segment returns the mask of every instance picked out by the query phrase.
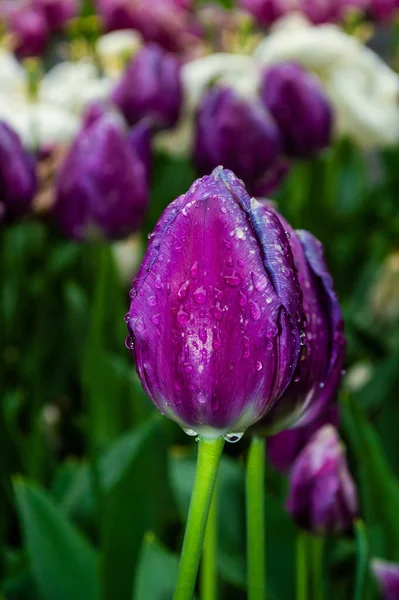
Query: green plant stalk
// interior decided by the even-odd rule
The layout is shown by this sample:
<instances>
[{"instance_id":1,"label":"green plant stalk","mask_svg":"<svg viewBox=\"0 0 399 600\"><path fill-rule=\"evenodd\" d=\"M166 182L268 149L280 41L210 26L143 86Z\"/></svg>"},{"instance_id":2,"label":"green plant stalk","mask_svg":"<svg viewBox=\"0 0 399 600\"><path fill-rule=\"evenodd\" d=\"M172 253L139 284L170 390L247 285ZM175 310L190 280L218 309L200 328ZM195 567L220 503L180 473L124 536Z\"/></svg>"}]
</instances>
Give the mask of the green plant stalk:
<instances>
[{"instance_id":1,"label":"green plant stalk","mask_svg":"<svg viewBox=\"0 0 399 600\"><path fill-rule=\"evenodd\" d=\"M310 539L311 547L312 580L312 596L313 600L323 600L324 596L323 571L324 567L324 537L315 535Z\"/></svg>"},{"instance_id":2,"label":"green plant stalk","mask_svg":"<svg viewBox=\"0 0 399 600\"><path fill-rule=\"evenodd\" d=\"M216 483L211 502L205 534L202 557L201 570L201 581L200 592L201 600L217 600L217 570L216 566L217 556L217 524L218 502L218 485Z\"/></svg>"},{"instance_id":3,"label":"green plant stalk","mask_svg":"<svg viewBox=\"0 0 399 600\"><path fill-rule=\"evenodd\" d=\"M363 521L357 520L355 524L356 550L357 560L355 581L354 600L364 600L365 596L366 585L369 565L369 547L366 529Z\"/></svg>"},{"instance_id":4,"label":"green plant stalk","mask_svg":"<svg viewBox=\"0 0 399 600\"><path fill-rule=\"evenodd\" d=\"M190 504L182 550L180 561L178 578L174 596L174 600L192 600L194 592L201 555L207 520L219 464L224 444L223 437L212 440L201 438L199 440L196 474Z\"/></svg>"},{"instance_id":5,"label":"green plant stalk","mask_svg":"<svg viewBox=\"0 0 399 600\"><path fill-rule=\"evenodd\" d=\"M247 569L248 591L248 600L264 600L266 592L265 573L265 456L265 439L253 435L249 451L246 474L246 502L247 524Z\"/></svg>"},{"instance_id":6,"label":"green plant stalk","mask_svg":"<svg viewBox=\"0 0 399 600\"><path fill-rule=\"evenodd\" d=\"M303 531L298 529L296 543L296 600L308 600L308 535Z\"/></svg>"}]
</instances>

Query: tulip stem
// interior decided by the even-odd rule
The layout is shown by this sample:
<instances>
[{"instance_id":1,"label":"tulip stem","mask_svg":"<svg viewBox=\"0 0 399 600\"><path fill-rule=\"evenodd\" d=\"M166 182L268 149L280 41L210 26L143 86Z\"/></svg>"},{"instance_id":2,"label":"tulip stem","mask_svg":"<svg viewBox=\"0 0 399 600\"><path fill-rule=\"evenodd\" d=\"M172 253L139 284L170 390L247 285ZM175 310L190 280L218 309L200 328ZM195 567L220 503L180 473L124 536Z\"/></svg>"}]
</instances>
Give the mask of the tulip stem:
<instances>
[{"instance_id":1,"label":"tulip stem","mask_svg":"<svg viewBox=\"0 0 399 600\"><path fill-rule=\"evenodd\" d=\"M363 600L365 593L369 563L369 547L366 529L363 521L357 520L355 523L356 547L357 560L355 584L354 600Z\"/></svg>"},{"instance_id":2,"label":"tulip stem","mask_svg":"<svg viewBox=\"0 0 399 600\"><path fill-rule=\"evenodd\" d=\"M246 481L246 501L247 523L247 568L248 590L248 600L264 600L266 592L265 579L265 493L264 485L265 471L265 439L253 435L250 446L247 464Z\"/></svg>"},{"instance_id":3,"label":"tulip stem","mask_svg":"<svg viewBox=\"0 0 399 600\"><path fill-rule=\"evenodd\" d=\"M204 543L202 556L201 573L201 584L200 595L202 600L217 600L217 571L216 567L217 547L217 517L218 495L218 487L216 483L211 502L205 533Z\"/></svg>"},{"instance_id":4,"label":"tulip stem","mask_svg":"<svg viewBox=\"0 0 399 600\"><path fill-rule=\"evenodd\" d=\"M323 566L324 544L324 537L313 535L311 541L311 555L312 573L312 584L313 600L323 600L324 595L323 578Z\"/></svg>"},{"instance_id":5,"label":"tulip stem","mask_svg":"<svg viewBox=\"0 0 399 600\"><path fill-rule=\"evenodd\" d=\"M297 535L296 550L296 596L297 600L308 600L308 537L306 533L298 529Z\"/></svg>"},{"instance_id":6,"label":"tulip stem","mask_svg":"<svg viewBox=\"0 0 399 600\"><path fill-rule=\"evenodd\" d=\"M192 600L194 592L201 555L207 521L218 468L224 444L223 437L212 440L201 438L199 440L196 474L190 504L180 561L177 584L173 600Z\"/></svg>"}]
</instances>

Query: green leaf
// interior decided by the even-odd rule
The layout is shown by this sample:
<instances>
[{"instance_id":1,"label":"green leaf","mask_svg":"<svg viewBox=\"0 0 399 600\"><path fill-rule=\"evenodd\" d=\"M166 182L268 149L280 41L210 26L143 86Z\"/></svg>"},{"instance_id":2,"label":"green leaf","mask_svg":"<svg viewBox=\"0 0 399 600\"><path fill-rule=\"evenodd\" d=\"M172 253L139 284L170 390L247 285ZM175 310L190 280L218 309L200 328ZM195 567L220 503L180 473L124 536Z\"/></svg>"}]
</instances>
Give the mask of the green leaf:
<instances>
[{"instance_id":1,"label":"green leaf","mask_svg":"<svg viewBox=\"0 0 399 600\"><path fill-rule=\"evenodd\" d=\"M168 485L166 475L166 444L160 424L160 418L155 418L141 426L128 459L119 445L107 457L107 463L103 472L105 485L110 490L105 499L104 508L105 519L104 528L104 596L106 600L131 598L134 573L145 531L151 530L160 533L172 502L168 495ZM114 470L110 465L117 465L122 462L125 466L123 474L116 482Z\"/></svg>"},{"instance_id":2,"label":"green leaf","mask_svg":"<svg viewBox=\"0 0 399 600\"><path fill-rule=\"evenodd\" d=\"M362 407L348 396L343 403L342 415L344 428L349 439L350 447L355 456L359 487L361 505L369 534L371 555L385 556L390 559L399 561L399 522L398 517L399 495L399 485L385 457L380 439L368 420Z\"/></svg>"},{"instance_id":3,"label":"green leaf","mask_svg":"<svg viewBox=\"0 0 399 600\"><path fill-rule=\"evenodd\" d=\"M99 584L99 577L97 557L95 552L61 512L56 507L46 493L33 484L17 478L14 483L18 512L24 534L25 544L31 565L32 571L42 599L47 600L96 600L100 597Z\"/></svg>"},{"instance_id":4,"label":"green leaf","mask_svg":"<svg viewBox=\"0 0 399 600\"><path fill-rule=\"evenodd\" d=\"M141 549L134 586L132 600L170 600L173 596L178 574L179 558L163 547L153 534L147 534Z\"/></svg>"}]
</instances>

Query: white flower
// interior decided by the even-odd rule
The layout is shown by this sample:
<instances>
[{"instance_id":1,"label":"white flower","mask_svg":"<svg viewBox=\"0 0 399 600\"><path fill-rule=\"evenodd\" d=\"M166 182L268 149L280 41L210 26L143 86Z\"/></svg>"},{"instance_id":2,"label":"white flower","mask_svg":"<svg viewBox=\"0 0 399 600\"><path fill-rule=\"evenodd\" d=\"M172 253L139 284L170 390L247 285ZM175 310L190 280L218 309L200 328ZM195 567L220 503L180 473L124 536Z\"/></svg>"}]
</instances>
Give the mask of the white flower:
<instances>
[{"instance_id":1,"label":"white flower","mask_svg":"<svg viewBox=\"0 0 399 600\"><path fill-rule=\"evenodd\" d=\"M116 79L122 72L127 59L133 56L141 47L143 42L139 32L132 30L118 30L103 35L97 40L96 47L96 53L106 76L112 79Z\"/></svg>"},{"instance_id":2,"label":"white flower","mask_svg":"<svg viewBox=\"0 0 399 600\"><path fill-rule=\"evenodd\" d=\"M315 73L320 78L335 108L338 134L347 135L363 147L382 146L398 143L399 139L399 77L372 51L355 38L345 33L334 25L310 26L303 18L287 17L271 34L260 43L254 53L255 59L263 66L289 60L296 60Z\"/></svg>"}]
</instances>

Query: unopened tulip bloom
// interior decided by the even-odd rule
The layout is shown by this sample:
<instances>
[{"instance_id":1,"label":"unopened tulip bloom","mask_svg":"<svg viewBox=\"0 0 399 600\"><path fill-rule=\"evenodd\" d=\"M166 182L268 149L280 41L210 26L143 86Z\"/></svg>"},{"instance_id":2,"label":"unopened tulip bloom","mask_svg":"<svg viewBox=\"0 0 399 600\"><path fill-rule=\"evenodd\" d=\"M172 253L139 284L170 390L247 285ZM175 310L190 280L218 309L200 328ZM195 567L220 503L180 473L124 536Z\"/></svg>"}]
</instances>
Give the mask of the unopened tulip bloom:
<instances>
[{"instance_id":1,"label":"unopened tulip bloom","mask_svg":"<svg viewBox=\"0 0 399 600\"><path fill-rule=\"evenodd\" d=\"M54 207L54 216L59 227L66 235L81 241L91 237L114 239L124 238L139 227L145 215L148 201L148 165L143 162L143 140L140 134L140 147L136 148L134 127L130 134L125 133L119 119L112 115L104 115L86 123L72 144L58 174L56 185L56 203ZM150 129L147 131L147 143L150 144Z\"/></svg>"},{"instance_id":2,"label":"unopened tulip bloom","mask_svg":"<svg viewBox=\"0 0 399 600\"><path fill-rule=\"evenodd\" d=\"M6 28L13 35L14 50L19 59L32 56L40 56L44 53L49 39L50 31L43 11L26 1L21 0L17 2L6 1L0 9L0 20L4 20Z\"/></svg>"},{"instance_id":3,"label":"unopened tulip bloom","mask_svg":"<svg viewBox=\"0 0 399 600\"><path fill-rule=\"evenodd\" d=\"M283 16L289 13L302 13L314 24L319 24L329 22L339 21L352 11L357 11L361 12L366 9L369 0L325 0L321 1L317 0L241 0L241 6L250 12L260 24L266 26L270 25Z\"/></svg>"},{"instance_id":4,"label":"unopened tulip bloom","mask_svg":"<svg viewBox=\"0 0 399 600\"><path fill-rule=\"evenodd\" d=\"M289 482L289 496L287 502L287 509L297 526L317 534L342 533L350 531L357 514L357 497L355 485L348 470L344 448L334 427L327 425L317 431L299 455L291 468Z\"/></svg>"},{"instance_id":5,"label":"unopened tulip bloom","mask_svg":"<svg viewBox=\"0 0 399 600\"><path fill-rule=\"evenodd\" d=\"M112 91L112 100L124 115L129 124L133 125L145 117L150 117L159 128L166 128L174 126L179 116L182 99L182 91L180 77L180 64L177 58L160 47L152 44L145 47L136 55L128 66L120 81Z\"/></svg>"},{"instance_id":6,"label":"unopened tulip bloom","mask_svg":"<svg viewBox=\"0 0 399 600\"><path fill-rule=\"evenodd\" d=\"M380 559L373 559L371 563L371 569L378 582L382 595L383 600L399 600L399 564Z\"/></svg>"},{"instance_id":7,"label":"unopened tulip bloom","mask_svg":"<svg viewBox=\"0 0 399 600\"><path fill-rule=\"evenodd\" d=\"M320 151L331 143L333 116L331 104L320 83L314 75L304 69L301 65L291 62L286 62L266 68L263 73L261 88L261 98L264 104L273 116L279 127L283 142L283 151L288 156L296 158L310 158L317 155Z\"/></svg>"},{"instance_id":8,"label":"unopened tulip bloom","mask_svg":"<svg viewBox=\"0 0 399 600\"><path fill-rule=\"evenodd\" d=\"M67 21L79 15L81 0L31 0L32 5L43 12L47 23L51 31L59 29L63 27Z\"/></svg>"},{"instance_id":9,"label":"unopened tulip bloom","mask_svg":"<svg viewBox=\"0 0 399 600\"><path fill-rule=\"evenodd\" d=\"M11 220L20 217L29 212L32 199L36 191L37 184L35 170L35 163L33 158L24 148L18 135L5 123L0 120L0 222Z\"/></svg>"},{"instance_id":10,"label":"unopened tulip bloom","mask_svg":"<svg viewBox=\"0 0 399 600\"><path fill-rule=\"evenodd\" d=\"M369 11L372 18L376 21L384 23L388 23L399 17L399 4L398 0L370 0L370 6Z\"/></svg>"},{"instance_id":11,"label":"unopened tulip bloom","mask_svg":"<svg viewBox=\"0 0 399 600\"><path fill-rule=\"evenodd\" d=\"M264 206L248 195L243 184L232 172L218 167L212 174L196 181L186 194L179 197L166 208L152 234L146 254L131 291L130 311L125 317L129 332L127 343L132 352L140 379L148 395L160 411L179 424L190 434L211 438L238 439L246 429L266 413L271 410L291 379L299 357L302 309L293 255L283 226L274 210Z\"/></svg>"},{"instance_id":12,"label":"unopened tulip bloom","mask_svg":"<svg viewBox=\"0 0 399 600\"><path fill-rule=\"evenodd\" d=\"M313 435L317 431L326 424L330 424L337 428L339 417L338 405L334 405L325 411L316 419L307 425L293 429L285 430L272 436L267 439L267 455L269 460L273 467L282 472L288 472L297 457Z\"/></svg>"},{"instance_id":13,"label":"unopened tulip bloom","mask_svg":"<svg viewBox=\"0 0 399 600\"><path fill-rule=\"evenodd\" d=\"M208 173L219 164L223 164L243 180L249 191L253 193L258 182L275 162L281 149L281 136L276 123L266 108L257 100L247 100L242 98L232 89L222 86L215 86L204 95L197 114L194 147L194 158L196 166L201 174Z\"/></svg>"}]
</instances>

